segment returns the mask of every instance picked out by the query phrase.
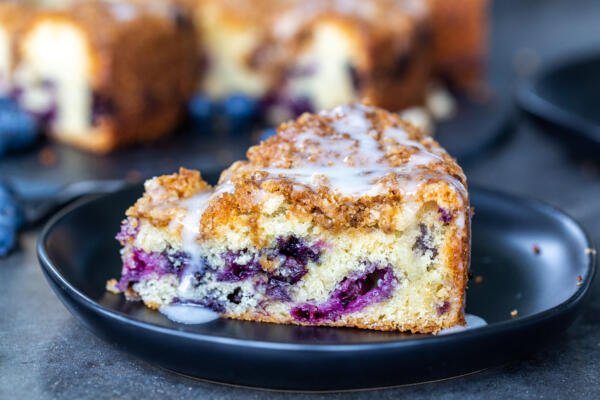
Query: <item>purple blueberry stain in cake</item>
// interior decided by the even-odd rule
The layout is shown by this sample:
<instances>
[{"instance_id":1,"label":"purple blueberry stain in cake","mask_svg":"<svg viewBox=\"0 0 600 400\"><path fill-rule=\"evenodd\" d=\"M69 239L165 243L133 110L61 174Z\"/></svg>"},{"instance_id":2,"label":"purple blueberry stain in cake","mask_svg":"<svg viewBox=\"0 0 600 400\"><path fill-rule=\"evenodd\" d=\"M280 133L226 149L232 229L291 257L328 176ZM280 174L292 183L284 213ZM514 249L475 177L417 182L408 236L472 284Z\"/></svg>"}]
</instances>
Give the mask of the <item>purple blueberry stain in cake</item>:
<instances>
[{"instance_id":1,"label":"purple blueberry stain in cake","mask_svg":"<svg viewBox=\"0 0 600 400\"><path fill-rule=\"evenodd\" d=\"M254 276L262 271L261 265L256 257L247 255L246 251L236 251L238 252L229 251L223 255L224 266L222 270L218 273L217 278L218 281L231 282L237 282L245 280ZM239 260L250 257L248 261L241 261Z\"/></svg>"},{"instance_id":2,"label":"purple blueberry stain in cake","mask_svg":"<svg viewBox=\"0 0 600 400\"><path fill-rule=\"evenodd\" d=\"M451 211L447 209L442 207L438 207L438 211L440 220L445 224L449 224L452 220L453 216Z\"/></svg>"},{"instance_id":3,"label":"purple blueberry stain in cake","mask_svg":"<svg viewBox=\"0 0 600 400\"><path fill-rule=\"evenodd\" d=\"M436 307L438 316L441 316L447 313L450 309L450 304L448 301L444 301L441 305L439 305Z\"/></svg>"},{"instance_id":4,"label":"purple blueberry stain in cake","mask_svg":"<svg viewBox=\"0 0 600 400\"><path fill-rule=\"evenodd\" d=\"M438 254L438 249L434 246L433 241L433 235L425 224L419 224L419 230L420 232L412 248L413 251L417 251L423 256L429 254L431 259L435 259Z\"/></svg>"},{"instance_id":5,"label":"purple blueberry stain in cake","mask_svg":"<svg viewBox=\"0 0 600 400\"><path fill-rule=\"evenodd\" d=\"M289 236L287 237L279 237L277 240L278 251L280 256L283 256L284 260L278 269L275 277L279 280L294 284L298 282L307 272L307 265L309 261L318 262L321 250L318 246L308 246L306 242L295 236Z\"/></svg>"},{"instance_id":6,"label":"purple blueberry stain in cake","mask_svg":"<svg viewBox=\"0 0 600 400\"><path fill-rule=\"evenodd\" d=\"M217 280L225 282L238 282L257 277L255 285L264 287L264 291L272 300L285 301L291 300L286 287L296 284L307 272L307 265L310 261L318 263L323 246L321 241L309 244L304 240L292 235L277 237L275 246L255 254L250 253L246 250L238 251L229 251L222 256L224 265L217 275ZM278 267L271 272L264 271L259 260L263 256L269 260L279 262Z\"/></svg>"},{"instance_id":7,"label":"purple blueberry stain in cake","mask_svg":"<svg viewBox=\"0 0 600 400\"><path fill-rule=\"evenodd\" d=\"M293 318L301 322L312 324L328 321L335 321L345 314L359 311L373 304L379 303L390 298L397 286L397 279L394 274L391 265L381 268L374 264L370 264L364 272L350 275L342 280L326 302L319 305L308 303L302 304L293 308L290 313Z\"/></svg>"},{"instance_id":8,"label":"purple blueberry stain in cake","mask_svg":"<svg viewBox=\"0 0 600 400\"><path fill-rule=\"evenodd\" d=\"M130 219L125 219L121 224L121 228L119 232L115 237L122 245L126 245L127 242L132 241L138 236L139 230L139 225L134 226L134 220Z\"/></svg>"},{"instance_id":9,"label":"purple blueberry stain in cake","mask_svg":"<svg viewBox=\"0 0 600 400\"><path fill-rule=\"evenodd\" d=\"M289 283L272 277L268 279L265 291L266 295L272 300L284 302L292 301L288 291Z\"/></svg>"},{"instance_id":10,"label":"purple blueberry stain in cake","mask_svg":"<svg viewBox=\"0 0 600 400\"><path fill-rule=\"evenodd\" d=\"M319 262L323 246L321 241L310 244L294 235L277 237L277 247L268 252L267 257L270 259L278 258L282 260L278 268L273 272L268 274L268 278L266 288L266 293L272 300L285 301L290 301L290 297L288 293L288 287L295 284L301 280L308 271L307 266L310 261L317 263Z\"/></svg>"},{"instance_id":11,"label":"purple blueberry stain in cake","mask_svg":"<svg viewBox=\"0 0 600 400\"><path fill-rule=\"evenodd\" d=\"M186 266L189 261L189 257L184 253L175 251L172 249L168 249L162 252L148 252L134 247L130 252L123 256L123 270L121 278L116 287L120 290L125 290L132 284L138 282L148 276L152 275L156 275L160 277L169 274L181 275Z\"/></svg>"},{"instance_id":12,"label":"purple blueberry stain in cake","mask_svg":"<svg viewBox=\"0 0 600 400\"><path fill-rule=\"evenodd\" d=\"M142 250L134 248L131 252L124 256L123 265L123 272L120 280L117 285L118 290L126 290L130 284L140 281L143 278L151 274L157 274L160 276L167 274L170 268L168 259L163 253L155 252L146 252Z\"/></svg>"},{"instance_id":13,"label":"purple blueberry stain in cake","mask_svg":"<svg viewBox=\"0 0 600 400\"><path fill-rule=\"evenodd\" d=\"M236 305L241 303L243 293L241 287L236 287L231 293L227 295L227 297L228 301Z\"/></svg>"}]
</instances>

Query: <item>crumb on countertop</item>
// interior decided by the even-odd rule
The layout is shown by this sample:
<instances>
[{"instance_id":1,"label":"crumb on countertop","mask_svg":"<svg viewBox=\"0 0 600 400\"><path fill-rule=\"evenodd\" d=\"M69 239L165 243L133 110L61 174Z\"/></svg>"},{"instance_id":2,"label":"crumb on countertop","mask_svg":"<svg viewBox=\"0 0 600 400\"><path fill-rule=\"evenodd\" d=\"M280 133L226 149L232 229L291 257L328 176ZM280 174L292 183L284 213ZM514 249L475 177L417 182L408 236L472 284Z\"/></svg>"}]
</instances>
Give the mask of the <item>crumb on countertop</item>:
<instances>
[{"instance_id":1,"label":"crumb on countertop","mask_svg":"<svg viewBox=\"0 0 600 400\"><path fill-rule=\"evenodd\" d=\"M52 149L48 147L41 149L38 155L38 160L41 165L46 167L55 165L57 162L57 156L56 152Z\"/></svg>"}]
</instances>

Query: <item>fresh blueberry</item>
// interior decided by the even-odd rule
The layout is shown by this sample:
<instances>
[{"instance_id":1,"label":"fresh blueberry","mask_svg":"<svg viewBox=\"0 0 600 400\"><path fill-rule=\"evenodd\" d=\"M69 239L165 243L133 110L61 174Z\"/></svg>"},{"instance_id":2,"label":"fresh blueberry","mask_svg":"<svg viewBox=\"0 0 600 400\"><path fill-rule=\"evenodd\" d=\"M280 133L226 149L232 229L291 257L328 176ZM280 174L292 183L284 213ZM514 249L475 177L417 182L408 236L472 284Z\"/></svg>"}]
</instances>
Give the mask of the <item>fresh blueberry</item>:
<instances>
[{"instance_id":1,"label":"fresh blueberry","mask_svg":"<svg viewBox=\"0 0 600 400\"><path fill-rule=\"evenodd\" d=\"M8 151L25 149L35 143L39 135L38 127L34 118L30 115L22 110L6 108L0 108L0 136L4 138L6 148Z\"/></svg>"},{"instance_id":2,"label":"fresh blueberry","mask_svg":"<svg viewBox=\"0 0 600 400\"><path fill-rule=\"evenodd\" d=\"M200 123L207 123L211 118L213 111L213 104L211 100L208 96L202 95L197 95L192 98L188 104L188 110L190 115L195 122Z\"/></svg>"},{"instance_id":3,"label":"fresh blueberry","mask_svg":"<svg viewBox=\"0 0 600 400\"><path fill-rule=\"evenodd\" d=\"M23 225L23 213L9 187L0 183L0 257L4 257L15 247L18 229Z\"/></svg>"},{"instance_id":4,"label":"fresh blueberry","mask_svg":"<svg viewBox=\"0 0 600 400\"><path fill-rule=\"evenodd\" d=\"M259 107L257 101L245 95L231 95L224 99L221 104L221 110L222 114L230 133L234 134L247 132L257 118Z\"/></svg>"},{"instance_id":5,"label":"fresh blueberry","mask_svg":"<svg viewBox=\"0 0 600 400\"><path fill-rule=\"evenodd\" d=\"M0 222L0 258L7 256L11 250L15 247L16 243L16 229L12 226L4 225Z\"/></svg>"},{"instance_id":6,"label":"fresh blueberry","mask_svg":"<svg viewBox=\"0 0 600 400\"><path fill-rule=\"evenodd\" d=\"M255 118L258 108L257 101L246 95L235 94L227 97L223 100L222 105L223 112L227 118L245 120Z\"/></svg>"},{"instance_id":7,"label":"fresh blueberry","mask_svg":"<svg viewBox=\"0 0 600 400\"><path fill-rule=\"evenodd\" d=\"M18 110L19 108L17 102L13 99L9 97L0 97L0 109L3 110Z\"/></svg>"},{"instance_id":8,"label":"fresh blueberry","mask_svg":"<svg viewBox=\"0 0 600 400\"><path fill-rule=\"evenodd\" d=\"M259 137L259 141L263 141L266 140L271 137L276 135L277 133L276 129L272 128L267 129L263 130Z\"/></svg>"},{"instance_id":9,"label":"fresh blueberry","mask_svg":"<svg viewBox=\"0 0 600 400\"><path fill-rule=\"evenodd\" d=\"M0 225L12 226L17 230L23 226L25 218L23 210L16 199L15 195L8 186L0 182Z\"/></svg>"}]
</instances>

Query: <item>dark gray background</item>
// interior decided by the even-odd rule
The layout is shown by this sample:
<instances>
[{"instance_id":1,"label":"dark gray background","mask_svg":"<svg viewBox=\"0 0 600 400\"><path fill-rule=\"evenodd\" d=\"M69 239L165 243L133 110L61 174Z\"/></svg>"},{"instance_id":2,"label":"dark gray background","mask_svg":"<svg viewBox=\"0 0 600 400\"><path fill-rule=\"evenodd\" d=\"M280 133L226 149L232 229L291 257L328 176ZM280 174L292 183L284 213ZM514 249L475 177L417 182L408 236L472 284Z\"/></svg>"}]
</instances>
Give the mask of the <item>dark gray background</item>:
<instances>
[{"instance_id":1,"label":"dark gray background","mask_svg":"<svg viewBox=\"0 0 600 400\"><path fill-rule=\"evenodd\" d=\"M402 397L463 399L468 398L600 398L600 282L594 285L590 302L583 314L559 342L529 358L473 375L441 382L387 390L321 395L278 393L228 387L189 380L159 369L127 355L92 335L69 314L52 293L43 278L35 256L35 241L38 231L26 233L22 239L22 249L0 263L0 398L95 398L190 398L242 398L246 399L279 398L398 398ZM510 142L477 162L465 166L470 182L545 200L564 209L583 224L596 242L600 242L600 167L596 162L576 160L567 155L562 144L520 118ZM510 94L519 80L551 61L588 51L600 50L600 0L496 0L493 9L493 19L491 80L504 94Z\"/></svg>"}]
</instances>

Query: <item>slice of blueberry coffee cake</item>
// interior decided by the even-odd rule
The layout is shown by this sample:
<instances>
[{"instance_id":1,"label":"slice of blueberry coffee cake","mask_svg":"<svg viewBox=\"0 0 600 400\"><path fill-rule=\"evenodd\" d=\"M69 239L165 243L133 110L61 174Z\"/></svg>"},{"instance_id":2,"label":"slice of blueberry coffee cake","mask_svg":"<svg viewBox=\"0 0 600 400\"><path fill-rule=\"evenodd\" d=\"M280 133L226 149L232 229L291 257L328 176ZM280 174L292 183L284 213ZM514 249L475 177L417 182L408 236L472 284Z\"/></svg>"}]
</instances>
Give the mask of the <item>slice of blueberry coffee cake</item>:
<instances>
[{"instance_id":1,"label":"slice of blueberry coffee cake","mask_svg":"<svg viewBox=\"0 0 600 400\"><path fill-rule=\"evenodd\" d=\"M301 117L279 127L277 135L248 150L248 160L237 162L223 172L217 187L210 187L196 171L181 169L178 173L148 180L143 197L130 209L117 237L122 244L123 269L121 279L108 281L109 290L124 292L128 299L142 299L147 306L156 309L184 305L205 306L228 318L279 323L352 327L432 333L464 323L464 298L470 250L470 211L465 176L453 159L433 140L395 115L377 108L355 104Z\"/></svg>"}]
</instances>

